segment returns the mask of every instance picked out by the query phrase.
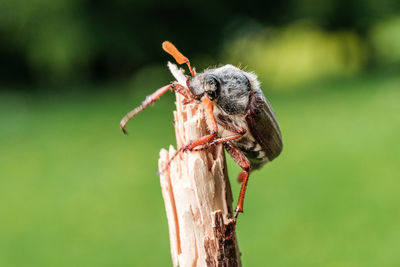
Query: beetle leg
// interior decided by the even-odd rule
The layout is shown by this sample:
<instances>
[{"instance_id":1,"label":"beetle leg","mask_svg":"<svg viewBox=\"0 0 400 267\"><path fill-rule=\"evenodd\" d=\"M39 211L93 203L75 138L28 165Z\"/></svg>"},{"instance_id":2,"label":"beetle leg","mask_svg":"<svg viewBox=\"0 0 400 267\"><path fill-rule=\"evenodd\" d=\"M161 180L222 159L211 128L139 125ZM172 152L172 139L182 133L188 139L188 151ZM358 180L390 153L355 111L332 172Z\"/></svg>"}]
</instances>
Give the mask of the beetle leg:
<instances>
[{"instance_id":1,"label":"beetle leg","mask_svg":"<svg viewBox=\"0 0 400 267\"><path fill-rule=\"evenodd\" d=\"M190 142L182 148L182 152L188 151L192 151L195 147L203 145L208 143L213 140L214 140L217 135L218 129L217 123L213 113L213 104L209 98L208 99L208 95L204 95L201 99L201 100L203 104L206 117L206 122L208 126L208 127L211 131L211 133L196 140Z\"/></svg>"},{"instance_id":2,"label":"beetle leg","mask_svg":"<svg viewBox=\"0 0 400 267\"><path fill-rule=\"evenodd\" d=\"M175 83L171 84L172 88L171 89L185 97L184 104L187 104L192 102L193 100L194 102L194 96L193 98L192 94L187 87L185 87L178 83Z\"/></svg>"},{"instance_id":3,"label":"beetle leg","mask_svg":"<svg viewBox=\"0 0 400 267\"><path fill-rule=\"evenodd\" d=\"M193 151L201 151L206 149L212 146L217 144L235 140L240 138L244 136L245 135L247 131L243 128L238 126L222 117L219 116L217 119L219 124L224 128L229 131L236 134L216 139L209 143L202 146L203 147L193 149Z\"/></svg>"},{"instance_id":4,"label":"beetle leg","mask_svg":"<svg viewBox=\"0 0 400 267\"><path fill-rule=\"evenodd\" d=\"M234 135L221 138L215 139L214 140L210 142L205 144L201 147L195 148L191 150L193 151L201 151L207 149L212 146L218 144L223 143L234 140L241 138L244 135L242 134L236 134Z\"/></svg>"},{"instance_id":5,"label":"beetle leg","mask_svg":"<svg viewBox=\"0 0 400 267\"><path fill-rule=\"evenodd\" d=\"M206 144L199 148L195 148L191 151L201 151L207 149L212 146L218 144L223 143L241 138L246 132L246 130L244 128L238 127L232 124L229 128L233 133L233 131L237 132L237 133L233 135L215 139L213 141Z\"/></svg>"},{"instance_id":6,"label":"beetle leg","mask_svg":"<svg viewBox=\"0 0 400 267\"><path fill-rule=\"evenodd\" d=\"M159 98L166 92L170 89L171 89L181 94L190 101L192 101L193 97L187 92L188 90L183 86L177 83L172 83L174 84L167 85L157 90L152 94L146 97L146 98L142 103L142 104L131 111L126 115L123 118L120 123L120 126L123 132L126 134L125 126L127 122L140 112L156 101Z\"/></svg>"},{"instance_id":7,"label":"beetle leg","mask_svg":"<svg viewBox=\"0 0 400 267\"><path fill-rule=\"evenodd\" d=\"M238 181L239 180L243 180L240 192L238 201L235 212L235 224L239 212L243 212L243 204L246 190L249 176L250 172L250 164L246 157L243 154L237 147L230 142L223 143L225 148L235 162L242 168L242 172L239 175Z\"/></svg>"},{"instance_id":8,"label":"beetle leg","mask_svg":"<svg viewBox=\"0 0 400 267\"><path fill-rule=\"evenodd\" d=\"M213 104L209 98L208 95L204 95L201 99L201 100L203 104L206 117L206 122L208 126L208 127L211 131L211 133L202 137L201 137L196 140L192 141L178 149L172 157L171 157L166 165L165 169L161 170L159 174L164 172L169 166L176 156L183 152L189 151L193 151L196 147L208 144L216 138L218 130L218 126L215 118L213 112Z\"/></svg>"}]
</instances>

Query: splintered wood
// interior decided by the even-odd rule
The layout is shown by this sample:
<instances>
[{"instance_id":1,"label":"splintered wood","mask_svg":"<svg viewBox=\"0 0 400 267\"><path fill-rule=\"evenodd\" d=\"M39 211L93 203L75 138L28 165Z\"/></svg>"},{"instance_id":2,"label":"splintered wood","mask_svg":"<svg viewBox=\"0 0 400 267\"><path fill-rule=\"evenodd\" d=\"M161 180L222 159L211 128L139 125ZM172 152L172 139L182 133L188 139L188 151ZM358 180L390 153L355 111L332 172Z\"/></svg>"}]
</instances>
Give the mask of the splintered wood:
<instances>
[{"instance_id":1,"label":"splintered wood","mask_svg":"<svg viewBox=\"0 0 400 267\"><path fill-rule=\"evenodd\" d=\"M171 146L168 151L164 149L160 150L159 170L166 170L160 174L161 187L165 205L169 227L170 243L173 265L182 267L193 266L241 266L239 253L235 232L232 236L233 225L232 216L232 194L226 170L225 158L222 145L218 145L204 151L180 153L170 164L168 169L167 164L170 158L174 155L176 150ZM174 113L175 121L175 129L178 149L189 142L207 134L208 132L202 106L195 103L183 104L184 98L177 93L177 109ZM183 79L176 75L177 66L169 66L178 81Z\"/></svg>"}]
</instances>

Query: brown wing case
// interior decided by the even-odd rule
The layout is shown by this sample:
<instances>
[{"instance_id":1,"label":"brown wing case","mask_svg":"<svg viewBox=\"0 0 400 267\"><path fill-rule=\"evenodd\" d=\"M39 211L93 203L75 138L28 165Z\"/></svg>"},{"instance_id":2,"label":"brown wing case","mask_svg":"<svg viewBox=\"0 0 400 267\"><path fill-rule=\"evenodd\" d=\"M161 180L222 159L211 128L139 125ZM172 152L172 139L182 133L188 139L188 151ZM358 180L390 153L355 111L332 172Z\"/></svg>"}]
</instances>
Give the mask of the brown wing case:
<instances>
[{"instance_id":1,"label":"brown wing case","mask_svg":"<svg viewBox=\"0 0 400 267\"><path fill-rule=\"evenodd\" d=\"M270 161L277 157L281 152L283 147L281 134L279 124L272 109L272 108L261 92L256 92L250 96L249 110L246 119L247 123L249 127L251 133L256 140L261 146L266 153L266 155Z\"/></svg>"}]
</instances>

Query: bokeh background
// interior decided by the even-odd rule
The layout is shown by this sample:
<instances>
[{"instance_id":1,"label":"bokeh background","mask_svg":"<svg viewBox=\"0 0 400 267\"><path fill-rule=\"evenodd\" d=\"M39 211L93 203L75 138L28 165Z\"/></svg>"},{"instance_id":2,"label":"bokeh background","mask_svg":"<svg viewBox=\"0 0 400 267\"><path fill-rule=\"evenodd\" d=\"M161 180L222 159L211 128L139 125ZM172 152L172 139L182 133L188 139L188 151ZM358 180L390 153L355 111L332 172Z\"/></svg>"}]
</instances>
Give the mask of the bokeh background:
<instances>
[{"instance_id":1,"label":"bokeh background","mask_svg":"<svg viewBox=\"0 0 400 267\"><path fill-rule=\"evenodd\" d=\"M189 58L198 71L209 66L231 63L258 74L265 94L270 100L280 121L285 145L281 157L252 175L246 200L245 214L240 217L237 230L244 266L327 266L331 267L400 266L400 141L400 2L396 0L359 0L213 1L43 0L0 0L0 266L9 267L60 266L171 266L166 218L156 169L159 149L175 143L172 122L174 95L169 93L127 125L130 135L124 137L119 128L119 121L126 112L141 103L144 97L173 79L165 66L170 57L161 50L161 41L170 40ZM239 168L228 158L229 171L236 200L239 186L235 181Z\"/></svg>"}]
</instances>

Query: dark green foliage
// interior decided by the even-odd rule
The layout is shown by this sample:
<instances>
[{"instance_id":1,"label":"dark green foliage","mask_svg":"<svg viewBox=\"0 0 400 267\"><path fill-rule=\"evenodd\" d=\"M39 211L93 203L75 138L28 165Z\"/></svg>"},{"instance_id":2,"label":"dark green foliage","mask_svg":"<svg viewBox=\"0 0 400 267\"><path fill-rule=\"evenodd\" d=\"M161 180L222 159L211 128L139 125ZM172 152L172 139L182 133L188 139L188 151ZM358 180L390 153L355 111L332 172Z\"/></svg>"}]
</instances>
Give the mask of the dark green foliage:
<instances>
[{"instance_id":1,"label":"dark green foliage","mask_svg":"<svg viewBox=\"0 0 400 267\"><path fill-rule=\"evenodd\" d=\"M299 19L308 18L329 30L350 29L363 33L376 21L389 16L398 11L398 1L394 0L323 1L311 0L279 1L213 1L209 0L197 1L139 1L51 0L2 0L0 4L0 82L8 84L29 84L41 82L49 83L53 86L85 80L94 81L111 81L129 78L139 68L150 63L164 61L168 58L160 49L161 42L167 39L172 41L187 54L193 57L207 53L215 59L221 51L223 42L233 39L245 32L254 31L265 26L282 26Z\"/></svg>"}]
</instances>

